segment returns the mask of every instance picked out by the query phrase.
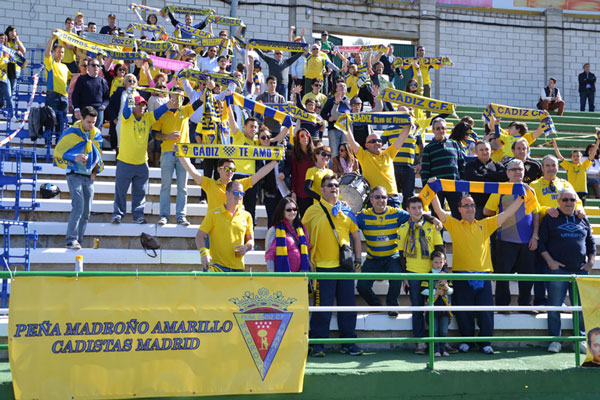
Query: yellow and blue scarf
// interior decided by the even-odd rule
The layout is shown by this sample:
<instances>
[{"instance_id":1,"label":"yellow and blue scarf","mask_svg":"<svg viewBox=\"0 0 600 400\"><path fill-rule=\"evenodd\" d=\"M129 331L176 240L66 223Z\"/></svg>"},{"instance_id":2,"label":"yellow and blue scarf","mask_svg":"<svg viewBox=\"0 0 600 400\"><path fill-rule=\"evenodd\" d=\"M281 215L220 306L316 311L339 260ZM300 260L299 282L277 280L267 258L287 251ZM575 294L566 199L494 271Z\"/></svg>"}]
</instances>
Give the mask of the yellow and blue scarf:
<instances>
[{"instance_id":1,"label":"yellow and blue scarf","mask_svg":"<svg viewBox=\"0 0 600 400\"><path fill-rule=\"evenodd\" d=\"M423 226L426 220L422 219L420 221L416 222L409 220L409 227L407 239L404 250L404 255L408 258L417 258L416 249L417 235L418 231L418 240L420 245L421 251L420 258L429 259L429 248Z\"/></svg>"},{"instance_id":2,"label":"yellow and blue scarf","mask_svg":"<svg viewBox=\"0 0 600 400\"><path fill-rule=\"evenodd\" d=\"M378 113L345 113L341 115L335 123L335 127L347 133L351 124L356 125L373 125L377 129L397 129L408 125L412 125L413 118L408 114L396 112L380 112Z\"/></svg>"},{"instance_id":3,"label":"yellow and blue scarf","mask_svg":"<svg viewBox=\"0 0 600 400\"><path fill-rule=\"evenodd\" d=\"M179 6L168 6L163 9L163 12L167 10L174 14L179 13L177 14L200 15L208 15L215 14L215 10L206 8L201 8L203 9L189 7Z\"/></svg>"},{"instance_id":4,"label":"yellow and blue scarf","mask_svg":"<svg viewBox=\"0 0 600 400\"><path fill-rule=\"evenodd\" d=\"M286 236L287 236L287 231L283 222L276 226L276 255L275 272L291 272L288 256ZM300 271L305 272L309 272L309 266L308 247L306 237L302 226L298 226L296 229L296 233L298 237L301 256L301 260Z\"/></svg>"},{"instance_id":5,"label":"yellow and blue scarf","mask_svg":"<svg viewBox=\"0 0 600 400\"><path fill-rule=\"evenodd\" d=\"M254 49L267 50L273 50L295 52L304 52L308 50L309 43L288 42L268 40L256 39L250 39L248 42L248 46Z\"/></svg>"},{"instance_id":6,"label":"yellow and blue scarf","mask_svg":"<svg viewBox=\"0 0 600 400\"><path fill-rule=\"evenodd\" d=\"M133 34L134 30L147 31L156 34L160 35L165 33L165 30L163 26L159 25L142 24L136 23L130 23L127 27L125 31L128 34Z\"/></svg>"},{"instance_id":7,"label":"yellow and blue scarf","mask_svg":"<svg viewBox=\"0 0 600 400\"><path fill-rule=\"evenodd\" d=\"M426 65L433 66L450 65L453 63L449 57L399 57L394 60L393 65L394 68L398 68L404 66L412 66L412 61L415 60L418 62L418 65Z\"/></svg>"},{"instance_id":8,"label":"yellow and blue scarf","mask_svg":"<svg viewBox=\"0 0 600 400\"><path fill-rule=\"evenodd\" d=\"M551 134L556 135L556 130L551 117L547 113L542 110L520 108L490 103L483 112L483 118L485 119L486 123L490 121L492 115L496 118L511 118L521 120L537 120L541 121L544 134L547 138ZM500 135L500 127L498 123L496 126L496 134Z\"/></svg>"},{"instance_id":9,"label":"yellow and blue scarf","mask_svg":"<svg viewBox=\"0 0 600 400\"><path fill-rule=\"evenodd\" d=\"M64 169L75 171L79 169L78 163L74 161L76 156L80 154L86 154L88 157L85 167L89 173L98 165L97 173L102 172L104 165L101 156L101 148L102 138L101 131L94 127L91 132L83 132L81 125L81 121L78 121L70 128L63 133L56 146L54 154L54 165Z\"/></svg>"},{"instance_id":10,"label":"yellow and blue scarf","mask_svg":"<svg viewBox=\"0 0 600 400\"><path fill-rule=\"evenodd\" d=\"M233 93L232 95L225 98L228 106L234 104L256 113L263 115L265 117L269 117L280 123L289 129L292 125L292 120L291 116L287 114L269 107L262 103L256 102L237 93Z\"/></svg>"},{"instance_id":11,"label":"yellow and blue scarf","mask_svg":"<svg viewBox=\"0 0 600 400\"><path fill-rule=\"evenodd\" d=\"M455 104L425 97L403 91L387 88L385 88L381 93L380 97L383 101L398 104L409 107L413 107L438 113L451 114L455 114Z\"/></svg>"}]
</instances>

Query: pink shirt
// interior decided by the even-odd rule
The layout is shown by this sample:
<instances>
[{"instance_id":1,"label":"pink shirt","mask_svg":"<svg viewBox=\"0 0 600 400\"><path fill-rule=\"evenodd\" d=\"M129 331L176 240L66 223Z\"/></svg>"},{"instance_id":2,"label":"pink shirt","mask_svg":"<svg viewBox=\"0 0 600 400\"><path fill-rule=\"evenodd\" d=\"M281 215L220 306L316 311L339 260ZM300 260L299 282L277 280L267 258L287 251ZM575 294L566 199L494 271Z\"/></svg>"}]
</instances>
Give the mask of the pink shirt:
<instances>
[{"instance_id":1,"label":"pink shirt","mask_svg":"<svg viewBox=\"0 0 600 400\"><path fill-rule=\"evenodd\" d=\"M294 239L286 231L286 241L288 257L291 272L296 272L300 271L301 261L301 252ZM276 242L275 233L273 233L273 239L265 255L265 259L271 261L276 262ZM289 232L293 232L294 236L299 244L299 239L295 230L286 219L284 223ZM309 254L310 254L310 245L307 228L303 226Z\"/></svg>"}]
</instances>

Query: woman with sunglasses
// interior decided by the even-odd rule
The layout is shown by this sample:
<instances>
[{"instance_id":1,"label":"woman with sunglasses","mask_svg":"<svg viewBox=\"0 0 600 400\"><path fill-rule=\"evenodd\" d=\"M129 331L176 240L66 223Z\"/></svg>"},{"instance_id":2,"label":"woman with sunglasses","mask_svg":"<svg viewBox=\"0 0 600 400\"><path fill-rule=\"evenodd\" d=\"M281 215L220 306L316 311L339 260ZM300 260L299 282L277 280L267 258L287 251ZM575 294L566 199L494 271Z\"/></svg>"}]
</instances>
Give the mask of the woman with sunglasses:
<instances>
[{"instance_id":1,"label":"woman with sunglasses","mask_svg":"<svg viewBox=\"0 0 600 400\"><path fill-rule=\"evenodd\" d=\"M467 158L466 161L472 161L476 155L475 152L475 145L476 143L471 136L472 130L471 126L465 122L460 122L455 125L450 134L449 138L457 142L462 152L464 157Z\"/></svg>"},{"instance_id":2,"label":"woman with sunglasses","mask_svg":"<svg viewBox=\"0 0 600 400\"><path fill-rule=\"evenodd\" d=\"M335 174L339 177L345 174L349 173L353 173L360 174L360 170L358 161L350 147L347 142L341 142L338 147L338 155L335 156L332 161L332 169Z\"/></svg>"},{"instance_id":3,"label":"woman with sunglasses","mask_svg":"<svg viewBox=\"0 0 600 400\"><path fill-rule=\"evenodd\" d=\"M304 190L304 184L307 171L314 165L313 158L314 147L312 138L308 131L304 129L300 129L294 136L294 141L290 159L292 167L291 178L291 184L292 196L298 203L300 211L300 215L303 215L307 208L314 203L312 198L307 195Z\"/></svg>"},{"instance_id":4,"label":"woman with sunglasses","mask_svg":"<svg viewBox=\"0 0 600 400\"><path fill-rule=\"evenodd\" d=\"M329 146L321 146L317 148L313 154L313 159L315 166L311 168L306 172L304 188L306 194L307 194L314 199L314 204L321 200L321 181L324 176L331 176L335 173L327 167L331 159L331 150Z\"/></svg>"},{"instance_id":5,"label":"woman with sunglasses","mask_svg":"<svg viewBox=\"0 0 600 400\"><path fill-rule=\"evenodd\" d=\"M110 84L110 96L112 96L118 88L124 85L124 77L128 71L128 67L124 64L116 63L112 72L113 78Z\"/></svg>"},{"instance_id":6,"label":"woman with sunglasses","mask_svg":"<svg viewBox=\"0 0 600 400\"><path fill-rule=\"evenodd\" d=\"M307 272L313 270L310 260L310 245L307 228L301 222L297 203L291 197L285 197L279 201L274 213L274 220L267 233L265 241L267 270L271 272Z\"/></svg>"}]
</instances>

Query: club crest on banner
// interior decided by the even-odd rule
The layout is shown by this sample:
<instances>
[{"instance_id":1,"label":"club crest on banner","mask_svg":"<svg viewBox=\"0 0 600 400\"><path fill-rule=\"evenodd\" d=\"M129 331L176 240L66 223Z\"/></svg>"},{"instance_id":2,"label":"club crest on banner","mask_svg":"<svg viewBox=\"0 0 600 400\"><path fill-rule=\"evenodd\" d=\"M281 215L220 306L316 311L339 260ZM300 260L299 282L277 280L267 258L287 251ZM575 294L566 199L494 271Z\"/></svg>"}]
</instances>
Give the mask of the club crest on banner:
<instances>
[{"instance_id":1,"label":"club crest on banner","mask_svg":"<svg viewBox=\"0 0 600 400\"><path fill-rule=\"evenodd\" d=\"M234 315L251 356L262 379L264 381L276 355L294 312L287 312L287 308L298 299L292 298L286 298L280 291L270 295L268 289L260 288L257 296L250 292L245 292L243 298L233 298L229 300L240 309Z\"/></svg>"}]
</instances>

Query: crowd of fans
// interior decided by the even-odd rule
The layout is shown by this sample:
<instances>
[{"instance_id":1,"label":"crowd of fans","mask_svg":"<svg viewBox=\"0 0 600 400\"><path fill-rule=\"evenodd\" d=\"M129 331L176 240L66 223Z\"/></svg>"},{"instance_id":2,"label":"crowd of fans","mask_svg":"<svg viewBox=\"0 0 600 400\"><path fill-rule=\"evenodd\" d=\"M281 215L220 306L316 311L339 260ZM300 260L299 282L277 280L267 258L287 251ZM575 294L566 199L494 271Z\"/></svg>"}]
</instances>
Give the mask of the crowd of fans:
<instances>
[{"instance_id":1,"label":"crowd of fans","mask_svg":"<svg viewBox=\"0 0 600 400\"><path fill-rule=\"evenodd\" d=\"M217 34L223 41L220 46L200 47L181 45L156 56L189 62L192 70L236 79L244 96L266 104L291 103L315 119L297 120L292 138L279 121L228 103L237 85L224 85L220 79L200 81L178 78L177 71L156 69L147 59L129 61L97 56L57 38L58 30L50 33L45 51L46 103L61 118L72 118L55 151L55 164L65 166L73 205L66 236L66 248L80 250L90 212L95 175L102 172L102 128L110 148L117 152L113 224L122 223L126 213L126 194L131 186L133 223L145 224L144 207L149 179L149 166L161 167L160 226L170 222L171 188L174 172L177 181L175 223L188 226L186 215L188 173L201 188L208 211L195 238L204 268L216 271L244 271L243 255L253 249L256 201L266 205L269 229L265 242L267 269L277 271L446 273L448 269L441 229L446 228L453 240L452 271L474 274L494 272L587 274L594 264L595 244L583 207L589 184L597 198L600 194L598 142L589 144L584 153L575 150L567 161L555 146L557 157L547 155L540 162L529 157L529 148L542 133L541 127L531 133L525 123L513 122L498 135L494 117L485 127L485 132L474 133L474 119L466 116L449 131L445 114L432 116L417 108L396 107L377 98L381 90L394 87L394 77L413 74L403 91L431 97L430 69L443 67L418 62L427 54L424 46L417 46L417 58L403 68L394 68L393 45L378 51L340 53L323 32L320 40L307 44L306 52L293 52L287 59L282 50L255 50L239 37L232 41L226 29ZM404 287L416 307L433 291L436 305L492 305L509 305L511 300L507 282L496 282L495 301L490 280L448 281L440 275L431 288L422 280L408 280ZM414 193L417 176L424 184L439 179L527 183L527 196L439 192L433 202L433 215L426 213L424 201ZM187 143L285 147L286 157L281 161L214 159L193 160L176 156L174 145ZM377 131L368 125L356 125L344 133L335 123L343 113L363 113L363 108L374 111L394 111L412 116L415 127ZM474 336L476 319L482 336L494 336L493 312L439 312L435 313L436 336L446 336L450 318L455 315L462 336ZM212 23L204 21L194 25L193 15L185 15L185 30L170 11L149 15L141 39L158 41L166 39L151 27L172 23L177 37L190 38L194 29L212 33ZM354 282L349 280L318 280L317 305L354 305ZM12 101L19 69L5 52L0 61L0 90L9 119L15 106ZM561 305L566 298L567 282L535 283L533 305ZM363 179L369 184L368 199L363 209L352 211L340 197L340 186ZM553 78L541 93L539 108L563 111L564 105ZM75 34L96 33L97 25L79 13L65 20L64 31ZM314 313L311 318L311 337L328 338L331 313ZM337 315L341 337L355 338L356 312ZM0 42L24 56L28 55L14 27L8 27ZM382 305L372 289L373 281L360 280L357 290L369 305ZM437 342L434 353L442 357L458 351L468 352L475 343L461 343L458 349ZM532 305L532 283L520 282L518 305ZM112 13L99 34L125 36ZM414 337L426 336L424 313L412 313ZM390 281L386 305L397 306L402 282ZM548 318L550 335L560 336L560 315L551 311ZM341 351L355 356L363 353L355 344L344 344ZM304 43L306 39L291 26L289 42ZM556 177L559 165L569 172L567 181ZM360 231L366 240L367 256L363 264ZM490 343L478 343L481 352L494 354ZM325 356L323 345L314 345L312 355ZM424 355L427 345L418 342L415 352ZM557 353L562 345L554 341L547 350ZM234 65L234 56L244 61Z\"/></svg>"}]
</instances>

